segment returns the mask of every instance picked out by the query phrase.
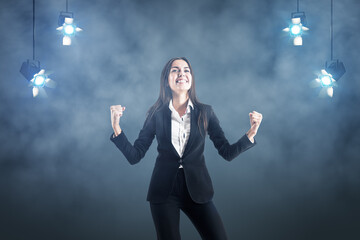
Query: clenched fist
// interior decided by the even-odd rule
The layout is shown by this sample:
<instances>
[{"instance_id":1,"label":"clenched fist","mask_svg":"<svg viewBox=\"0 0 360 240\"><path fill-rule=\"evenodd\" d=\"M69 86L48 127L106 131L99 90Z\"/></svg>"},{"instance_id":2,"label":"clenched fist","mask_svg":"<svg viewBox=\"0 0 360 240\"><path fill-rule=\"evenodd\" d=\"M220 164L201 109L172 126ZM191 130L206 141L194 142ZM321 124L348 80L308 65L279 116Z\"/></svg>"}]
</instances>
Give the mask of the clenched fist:
<instances>
[{"instance_id":1,"label":"clenched fist","mask_svg":"<svg viewBox=\"0 0 360 240\"><path fill-rule=\"evenodd\" d=\"M247 134L248 137L251 142L254 142L254 138L257 133L259 127L261 123L263 117L262 114L255 111L253 111L249 113L250 122L250 126L251 126Z\"/></svg>"},{"instance_id":2,"label":"clenched fist","mask_svg":"<svg viewBox=\"0 0 360 240\"><path fill-rule=\"evenodd\" d=\"M120 122L120 118L123 114L124 110L125 112L125 107L123 107L120 105L113 105L110 107L111 115L111 124L114 131L114 135L117 136L121 133Z\"/></svg>"}]
</instances>

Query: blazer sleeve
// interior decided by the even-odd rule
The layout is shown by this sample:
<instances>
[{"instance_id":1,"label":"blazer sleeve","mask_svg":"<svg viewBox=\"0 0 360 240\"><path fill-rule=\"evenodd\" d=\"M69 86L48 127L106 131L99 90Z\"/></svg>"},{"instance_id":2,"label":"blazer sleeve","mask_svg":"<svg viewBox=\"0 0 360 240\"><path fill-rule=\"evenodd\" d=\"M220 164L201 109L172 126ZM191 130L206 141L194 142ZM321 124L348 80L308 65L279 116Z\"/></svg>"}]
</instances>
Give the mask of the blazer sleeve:
<instances>
[{"instance_id":1,"label":"blazer sleeve","mask_svg":"<svg viewBox=\"0 0 360 240\"><path fill-rule=\"evenodd\" d=\"M208 127L207 131L211 140L218 151L218 152L225 160L230 161L237 157L241 153L247 150L255 145L256 141L255 140L253 144L249 139L245 133L236 143L230 145L224 134L223 130L220 126L219 121L214 112L211 106L209 109Z\"/></svg>"},{"instance_id":2,"label":"blazer sleeve","mask_svg":"<svg viewBox=\"0 0 360 240\"><path fill-rule=\"evenodd\" d=\"M133 145L129 142L123 130L117 137L111 135L110 139L123 154L131 165L138 163L145 155L151 144L154 138L155 134L155 113L151 119L147 118L138 136Z\"/></svg>"}]
</instances>

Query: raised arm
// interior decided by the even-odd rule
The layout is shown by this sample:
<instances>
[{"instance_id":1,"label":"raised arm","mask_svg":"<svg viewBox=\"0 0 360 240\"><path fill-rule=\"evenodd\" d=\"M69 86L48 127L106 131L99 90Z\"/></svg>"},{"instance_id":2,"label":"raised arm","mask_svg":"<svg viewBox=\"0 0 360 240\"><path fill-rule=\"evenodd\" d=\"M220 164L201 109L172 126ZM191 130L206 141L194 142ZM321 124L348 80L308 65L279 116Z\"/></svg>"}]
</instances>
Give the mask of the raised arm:
<instances>
[{"instance_id":1,"label":"raised arm","mask_svg":"<svg viewBox=\"0 0 360 240\"><path fill-rule=\"evenodd\" d=\"M257 133L253 131L249 132L248 130L249 135L246 134L241 137L237 142L233 144L229 144L228 140L227 140L221 127L220 126L219 121L211 107L210 109L209 119L208 126L208 133L210 138L213 142L218 152L225 160L230 161L237 157L241 153L247 150L252 147L256 144L254 137ZM254 127L253 130L257 130L261 122L257 121L257 128Z\"/></svg>"},{"instance_id":2,"label":"raised arm","mask_svg":"<svg viewBox=\"0 0 360 240\"><path fill-rule=\"evenodd\" d=\"M144 157L152 142L154 138L155 134L155 121L147 118L140 132L138 137L135 141L133 145L129 142L124 132L120 127L119 122L125 108L120 105L115 105L110 107L111 113L112 126L114 131L110 138L110 139L124 155L128 161L132 165L137 163Z\"/></svg>"}]
</instances>

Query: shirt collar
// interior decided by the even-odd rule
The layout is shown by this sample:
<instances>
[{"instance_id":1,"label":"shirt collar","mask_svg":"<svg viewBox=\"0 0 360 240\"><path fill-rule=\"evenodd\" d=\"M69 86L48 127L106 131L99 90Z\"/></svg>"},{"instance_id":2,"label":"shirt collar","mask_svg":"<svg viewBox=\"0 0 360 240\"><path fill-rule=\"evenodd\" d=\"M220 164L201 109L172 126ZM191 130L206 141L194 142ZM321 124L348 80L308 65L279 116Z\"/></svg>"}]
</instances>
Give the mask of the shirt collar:
<instances>
[{"instance_id":1,"label":"shirt collar","mask_svg":"<svg viewBox=\"0 0 360 240\"><path fill-rule=\"evenodd\" d=\"M186 113L190 113L190 109L191 111L190 106L193 110L194 108L193 104L192 102L190 98L189 97L187 106L186 111ZM174 107L173 108L172 100L172 98L169 103L169 108L172 112L175 111L176 111Z\"/></svg>"}]
</instances>

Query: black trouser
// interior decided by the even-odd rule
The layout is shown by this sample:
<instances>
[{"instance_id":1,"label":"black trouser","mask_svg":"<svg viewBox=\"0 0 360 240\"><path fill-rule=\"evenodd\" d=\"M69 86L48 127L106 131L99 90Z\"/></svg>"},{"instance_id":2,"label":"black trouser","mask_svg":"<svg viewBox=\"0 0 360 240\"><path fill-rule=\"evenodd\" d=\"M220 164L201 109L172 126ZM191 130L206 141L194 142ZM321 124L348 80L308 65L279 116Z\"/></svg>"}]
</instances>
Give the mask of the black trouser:
<instances>
[{"instance_id":1,"label":"black trouser","mask_svg":"<svg viewBox=\"0 0 360 240\"><path fill-rule=\"evenodd\" d=\"M188 216L200 234L203 240L223 240L227 239L226 233L221 219L212 201L202 204L195 203L191 198L188 192L184 174L184 170L180 168L177 175L171 194L165 203L150 203L151 211L156 229L158 240L181 240L179 228L180 218L180 209Z\"/></svg>"}]
</instances>

